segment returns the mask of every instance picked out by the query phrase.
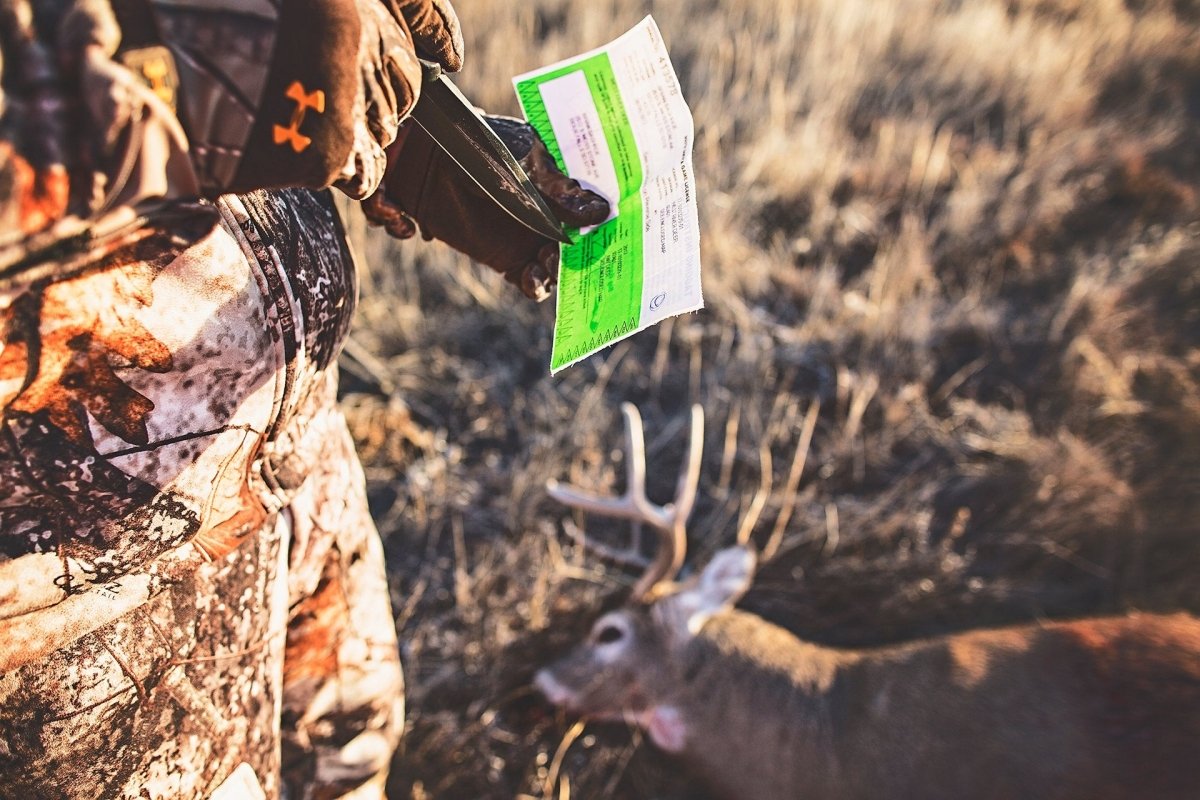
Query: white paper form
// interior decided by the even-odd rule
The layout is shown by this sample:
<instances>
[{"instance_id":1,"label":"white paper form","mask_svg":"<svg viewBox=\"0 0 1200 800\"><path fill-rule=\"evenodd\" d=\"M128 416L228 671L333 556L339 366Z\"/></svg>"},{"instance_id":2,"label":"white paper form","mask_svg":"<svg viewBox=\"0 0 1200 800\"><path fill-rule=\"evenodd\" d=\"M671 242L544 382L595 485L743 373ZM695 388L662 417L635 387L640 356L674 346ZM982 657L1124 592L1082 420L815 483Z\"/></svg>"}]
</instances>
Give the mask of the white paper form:
<instances>
[{"instance_id":1,"label":"white paper form","mask_svg":"<svg viewBox=\"0 0 1200 800\"><path fill-rule=\"evenodd\" d=\"M556 372L609 345L666 318L702 308L698 215L692 163L694 124L659 31L651 16L607 46L513 79L525 114L565 172L610 201L613 213L602 225L570 232L573 244L562 246L551 372Z\"/></svg>"}]
</instances>

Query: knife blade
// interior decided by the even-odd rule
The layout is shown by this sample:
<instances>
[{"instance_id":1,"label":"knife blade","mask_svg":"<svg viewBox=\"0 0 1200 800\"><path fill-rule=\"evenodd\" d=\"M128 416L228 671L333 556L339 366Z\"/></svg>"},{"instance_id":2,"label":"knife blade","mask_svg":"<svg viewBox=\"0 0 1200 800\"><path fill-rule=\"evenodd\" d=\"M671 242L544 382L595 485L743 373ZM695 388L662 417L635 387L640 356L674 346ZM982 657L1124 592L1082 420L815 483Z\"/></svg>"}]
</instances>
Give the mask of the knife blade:
<instances>
[{"instance_id":1,"label":"knife blade","mask_svg":"<svg viewBox=\"0 0 1200 800\"><path fill-rule=\"evenodd\" d=\"M424 71L419 99L411 114L413 118L463 171L501 208L524 226L545 237L567 244L571 242L531 180L506 146L472 105L443 73L439 65L422 60Z\"/></svg>"}]
</instances>

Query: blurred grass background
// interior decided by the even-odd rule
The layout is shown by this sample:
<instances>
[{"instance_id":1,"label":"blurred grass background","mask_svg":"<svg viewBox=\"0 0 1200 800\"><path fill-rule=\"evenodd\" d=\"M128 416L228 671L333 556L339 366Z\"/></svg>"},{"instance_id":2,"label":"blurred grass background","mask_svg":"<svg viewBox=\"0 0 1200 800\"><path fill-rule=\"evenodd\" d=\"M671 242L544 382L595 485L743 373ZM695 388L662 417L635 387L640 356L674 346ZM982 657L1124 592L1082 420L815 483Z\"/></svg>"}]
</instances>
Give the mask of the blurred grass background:
<instances>
[{"instance_id":1,"label":"blurred grass background","mask_svg":"<svg viewBox=\"0 0 1200 800\"><path fill-rule=\"evenodd\" d=\"M548 370L554 304L533 305L495 276L436 243L390 241L352 215L348 223L367 266L342 399L367 467L373 511L384 535L408 685L408 731L388 788L393 798L701 798L700 790L631 730L597 725L561 749L568 726L527 690L530 674L581 632L597 609L629 587L630 576L576 552L542 486L550 476L604 488L619 486L620 400L637 402L646 418L652 499L670 497L690 403L706 407L708 435L689 563L701 562L743 527L774 553L744 605L814 641L862 646L987 625L1142 608L1200 610L1200 214L1200 3L1193 0L589 0L454 0L467 36L467 64L456 82L477 103L496 113L516 113L510 76L603 44L653 12L697 121L695 151L707 309L640 334L551 379ZM620 533L595 520L573 519L601 535Z\"/></svg>"}]
</instances>

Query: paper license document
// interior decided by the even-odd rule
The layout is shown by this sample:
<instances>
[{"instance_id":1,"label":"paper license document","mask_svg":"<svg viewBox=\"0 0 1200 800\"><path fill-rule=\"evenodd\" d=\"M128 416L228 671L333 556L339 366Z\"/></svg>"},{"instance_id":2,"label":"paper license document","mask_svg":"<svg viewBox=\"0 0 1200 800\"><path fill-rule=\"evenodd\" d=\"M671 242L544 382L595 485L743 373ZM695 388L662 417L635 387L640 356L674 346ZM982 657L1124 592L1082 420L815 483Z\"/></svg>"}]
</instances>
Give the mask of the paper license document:
<instances>
[{"instance_id":1,"label":"paper license document","mask_svg":"<svg viewBox=\"0 0 1200 800\"><path fill-rule=\"evenodd\" d=\"M702 308L698 217L692 162L694 125L657 26L649 15L636 27L604 47L513 79L525 115L566 174L607 198L613 210L607 222L569 233L574 243L562 246L551 367L552 374L619 340L671 316Z\"/></svg>"}]
</instances>

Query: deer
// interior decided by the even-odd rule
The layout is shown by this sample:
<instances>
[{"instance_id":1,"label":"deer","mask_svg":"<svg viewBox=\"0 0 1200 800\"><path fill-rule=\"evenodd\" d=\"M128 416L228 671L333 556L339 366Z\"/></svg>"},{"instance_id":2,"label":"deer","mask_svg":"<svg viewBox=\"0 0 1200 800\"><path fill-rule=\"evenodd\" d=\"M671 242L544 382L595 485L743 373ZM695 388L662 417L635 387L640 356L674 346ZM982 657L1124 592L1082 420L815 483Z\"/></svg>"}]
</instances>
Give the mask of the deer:
<instances>
[{"instance_id":1,"label":"deer","mask_svg":"<svg viewBox=\"0 0 1200 800\"><path fill-rule=\"evenodd\" d=\"M735 605L752 585L757 558L749 544L725 548L686 581L675 580L685 560L686 523L696 499L703 431L703 413L694 406L688 450L673 503L658 506L646 498L644 442L640 417L635 406L624 404L628 486L619 497L549 481L548 494L569 507L652 527L658 547L622 607L598 617L585 640L536 674L533 685L551 704L588 720L623 721L642 730L654 745L675 757L721 797L754 800L837 798L1164 800L1200 797L1200 621L1184 613L1144 613L976 630L870 649L837 649L809 642ZM597 541L584 544L621 560L636 560L636 549L614 550Z\"/></svg>"}]
</instances>

